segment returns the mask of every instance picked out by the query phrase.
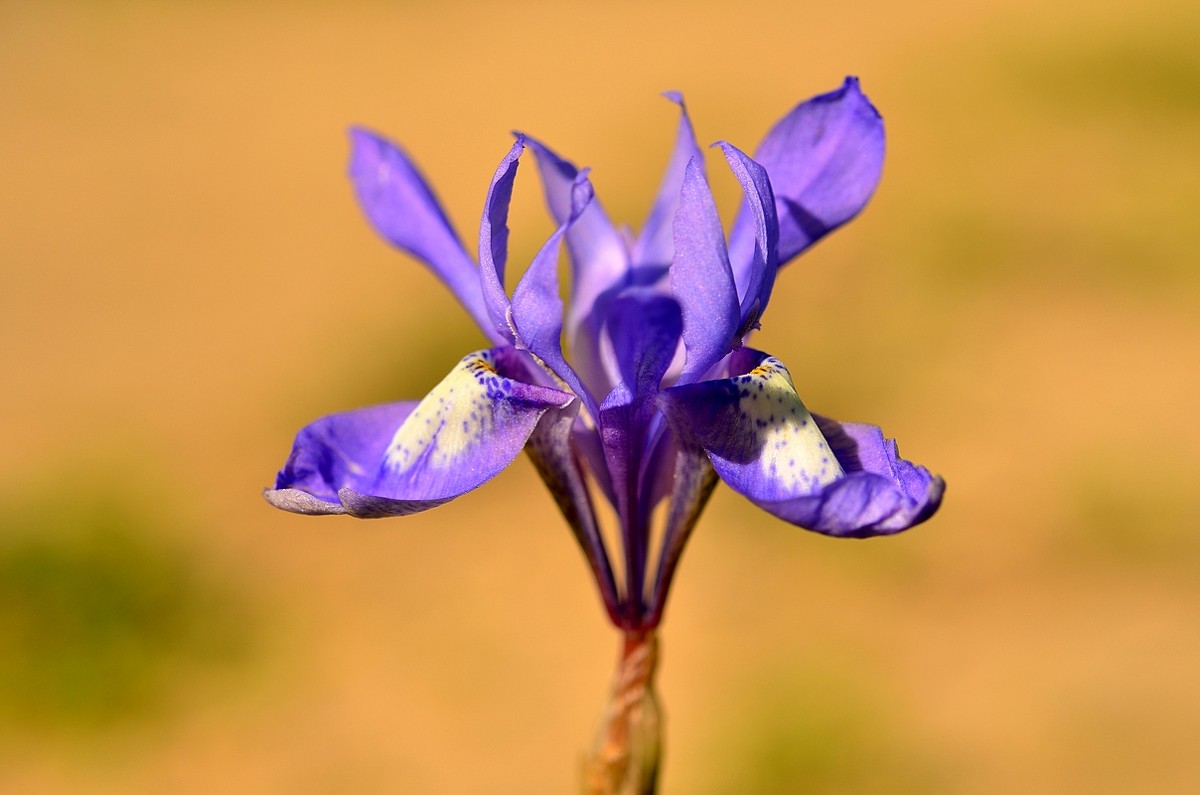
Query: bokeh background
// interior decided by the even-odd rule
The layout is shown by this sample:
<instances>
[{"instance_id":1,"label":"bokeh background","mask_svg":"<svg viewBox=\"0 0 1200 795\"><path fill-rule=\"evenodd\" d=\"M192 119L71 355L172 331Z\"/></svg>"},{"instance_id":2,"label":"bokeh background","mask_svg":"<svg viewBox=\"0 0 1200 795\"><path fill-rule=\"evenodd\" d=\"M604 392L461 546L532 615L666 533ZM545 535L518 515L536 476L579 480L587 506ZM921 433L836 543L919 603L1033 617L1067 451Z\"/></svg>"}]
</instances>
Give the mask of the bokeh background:
<instances>
[{"instance_id":1,"label":"bokeh background","mask_svg":"<svg viewBox=\"0 0 1200 795\"><path fill-rule=\"evenodd\" d=\"M944 508L930 524L887 541L837 542L787 526L720 490L686 553L664 630L661 689L669 715L664 793L1192 793L1200 790L1200 428L1192 417L1199 389L1200 13L1190 0L775 3L657 2L39 2L0 2L0 790L15 793L571 793L618 651L577 549L526 461L451 506L403 520L310 519L272 511L260 498L303 422L338 409L421 395L482 338L431 275L378 240L359 216L344 175L346 125L363 122L402 140L430 176L464 238L472 241L489 176L519 127L587 166L613 217L640 224L668 153L677 115L659 91L684 91L702 142L725 138L748 150L792 104L857 74L888 122L889 154L882 186L867 211L784 272L757 344L787 361L809 406L840 418L875 421L950 483ZM530 171L517 183L512 260L528 260L549 230ZM724 218L734 210L737 187L716 157L709 163Z\"/></svg>"}]
</instances>

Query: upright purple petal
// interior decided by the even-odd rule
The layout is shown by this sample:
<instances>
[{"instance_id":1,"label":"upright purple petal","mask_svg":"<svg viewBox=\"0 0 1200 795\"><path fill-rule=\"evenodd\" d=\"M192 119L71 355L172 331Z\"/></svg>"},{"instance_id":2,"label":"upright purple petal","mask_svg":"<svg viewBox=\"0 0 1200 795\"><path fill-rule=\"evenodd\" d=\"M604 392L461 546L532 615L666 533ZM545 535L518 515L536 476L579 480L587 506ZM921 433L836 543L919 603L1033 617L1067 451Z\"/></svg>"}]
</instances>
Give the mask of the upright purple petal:
<instances>
[{"instance_id":1,"label":"upright purple petal","mask_svg":"<svg viewBox=\"0 0 1200 795\"><path fill-rule=\"evenodd\" d=\"M749 269L744 272L746 281L740 285L742 293L740 311L741 319L737 335L740 339L759 326L759 321L768 303L775 279L779 230L772 187L765 169L734 146L721 141L722 150L744 193L744 209L753 223L754 243Z\"/></svg>"},{"instance_id":2,"label":"upright purple petal","mask_svg":"<svg viewBox=\"0 0 1200 795\"><path fill-rule=\"evenodd\" d=\"M639 265L664 265L672 261L675 240L673 236L673 222L680 199L680 190L688 164L694 160L703 175L704 167L703 155L696 142L694 132L682 96L677 92L667 92L663 95L680 108L680 118L673 151L661 182L657 196L632 252L632 260Z\"/></svg>"},{"instance_id":3,"label":"upright purple petal","mask_svg":"<svg viewBox=\"0 0 1200 795\"><path fill-rule=\"evenodd\" d=\"M585 171L576 175L574 186L573 210L538 253L515 289L512 301L511 322L518 344L526 347L583 399L594 417L597 410L597 401L564 357L562 348L563 306L559 293L558 274L558 260L562 238L587 209L594 193Z\"/></svg>"},{"instance_id":4,"label":"upright purple petal","mask_svg":"<svg viewBox=\"0 0 1200 795\"><path fill-rule=\"evenodd\" d=\"M478 269L466 252L445 213L416 166L398 146L384 138L362 128L352 128L350 134L352 151L349 166L349 174L362 210L375 230L390 243L423 261L446 284L484 332L498 342L483 299Z\"/></svg>"},{"instance_id":5,"label":"upright purple petal","mask_svg":"<svg viewBox=\"0 0 1200 795\"><path fill-rule=\"evenodd\" d=\"M505 287L505 271L507 260L509 231L507 221L513 188L520 157L524 150L524 139L520 135L502 160L493 177L487 195L480 227L479 253L480 273L483 296L494 333L510 343L514 339L508 316L510 304Z\"/></svg>"},{"instance_id":6,"label":"upright purple petal","mask_svg":"<svg viewBox=\"0 0 1200 795\"><path fill-rule=\"evenodd\" d=\"M574 368L582 380L594 394L604 395L612 386L602 363L598 342L603 324L608 297L625 285L629 277L629 256L625 241L611 223L598 200L594 200L570 226L565 237L572 264L570 296L564 319L566 341L571 350ZM579 170L536 139L527 137L526 142L534 152L543 184L547 205L558 224L565 224L571 214L572 197Z\"/></svg>"},{"instance_id":7,"label":"upright purple petal","mask_svg":"<svg viewBox=\"0 0 1200 795\"><path fill-rule=\"evenodd\" d=\"M398 404L325 417L300 432L291 457L267 497L276 506L301 512L349 513L364 518L407 514L434 507L478 487L504 469L521 451L544 411L571 403L571 394L529 383L528 367L523 354L511 348L494 348L466 356L418 405ZM303 497L297 491L328 505L328 510Z\"/></svg>"},{"instance_id":8,"label":"upright purple petal","mask_svg":"<svg viewBox=\"0 0 1200 795\"><path fill-rule=\"evenodd\" d=\"M823 534L847 537L865 537L898 532L927 519L939 506L944 484L942 479L899 457L894 441L887 440L876 426L839 423L810 415L796 394L786 369L774 357L744 347L730 357L731 378L671 388L664 393L663 406L678 434L703 446L720 478L763 509L784 520Z\"/></svg>"},{"instance_id":9,"label":"upright purple petal","mask_svg":"<svg viewBox=\"0 0 1200 795\"><path fill-rule=\"evenodd\" d=\"M741 320L736 291L726 249L723 229L700 161L693 159L689 163L682 182L678 208L674 221L674 258L669 271L671 291L682 311L682 337L686 352L686 361L678 383L689 383L702 376L733 347Z\"/></svg>"},{"instance_id":10,"label":"upright purple petal","mask_svg":"<svg viewBox=\"0 0 1200 795\"><path fill-rule=\"evenodd\" d=\"M753 156L767 171L774 189L780 229L778 260L779 267L860 212L874 191L881 175L884 153L884 126L879 114L860 89L857 78L848 77L839 89L813 98L797 106L769 131ZM743 208L735 220L730 242L731 258L739 286L746 284L745 271L749 268L753 245L753 223Z\"/></svg>"}]
</instances>

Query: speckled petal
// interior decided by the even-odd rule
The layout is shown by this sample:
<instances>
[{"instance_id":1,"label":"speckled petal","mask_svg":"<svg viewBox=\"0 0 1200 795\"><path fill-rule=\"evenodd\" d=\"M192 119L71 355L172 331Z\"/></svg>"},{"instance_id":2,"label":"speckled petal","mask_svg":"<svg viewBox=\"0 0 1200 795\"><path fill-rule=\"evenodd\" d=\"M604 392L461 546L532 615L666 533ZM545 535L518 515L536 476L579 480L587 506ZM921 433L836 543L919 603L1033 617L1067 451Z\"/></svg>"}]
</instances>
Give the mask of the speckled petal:
<instances>
[{"instance_id":1,"label":"speckled petal","mask_svg":"<svg viewBox=\"0 0 1200 795\"><path fill-rule=\"evenodd\" d=\"M867 424L845 423L813 415L846 474L814 496L779 502L755 501L759 506L781 519L827 535L860 538L892 534L905 530L930 518L940 506L945 486L942 478L900 457L895 440L886 438L879 427Z\"/></svg>"},{"instance_id":2,"label":"speckled petal","mask_svg":"<svg viewBox=\"0 0 1200 795\"><path fill-rule=\"evenodd\" d=\"M813 494L842 475L841 467L810 414L797 396L788 371L775 357L745 347L730 356L730 378L674 387L665 391L664 408L674 426L695 439L704 448L721 478L738 492L753 499L775 501Z\"/></svg>"},{"instance_id":3,"label":"speckled petal","mask_svg":"<svg viewBox=\"0 0 1200 795\"><path fill-rule=\"evenodd\" d=\"M774 190L780 228L778 264L782 266L833 229L852 219L866 204L880 179L884 154L884 130L882 118L859 88L858 79L848 76L842 86L798 105L769 131L753 156L767 171ZM742 208L731 231L731 259L739 285L744 284L740 271L749 267L754 238L753 221Z\"/></svg>"},{"instance_id":4,"label":"speckled petal","mask_svg":"<svg viewBox=\"0 0 1200 795\"><path fill-rule=\"evenodd\" d=\"M704 448L721 479L763 509L784 520L826 535L861 538L898 532L928 519L940 504L945 482L925 469L899 457L896 445L875 426L838 422L809 414L797 397L786 369L774 357L744 347L730 357L731 378L672 388L664 393L663 405L674 428L684 439L693 439Z\"/></svg>"},{"instance_id":5,"label":"speckled petal","mask_svg":"<svg viewBox=\"0 0 1200 795\"><path fill-rule=\"evenodd\" d=\"M417 168L400 147L381 136L360 127L350 130L351 158L348 171L362 210L374 229L389 242L423 261L446 284L483 330L498 342L483 300L478 268L468 255L441 206Z\"/></svg>"},{"instance_id":6,"label":"speckled petal","mask_svg":"<svg viewBox=\"0 0 1200 795\"><path fill-rule=\"evenodd\" d=\"M702 176L704 171L704 157L697 144L691 123L681 95L676 92L667 92L663 95L679 107L680 117L674 147L659 187L658 194L632 252L632 260L639 265L665 265L671 262L675 245L673 234L673 220L680 202L680 190L688 164L694 160Z\"/></svg>"},{"instance_id":7,"label":"speckled petal","mask_svg":"<svg viewBox=\"0 0 1200 795\"><path fill-rule=\"evenodd\" d=\"M312 512L310 503L289 493L296 489L328 503L336 496L344 511L364 518L411 513L433 507L475 488L500 472L519 454L545 410L570 404L573 395L519 380L527 373L525 355L507 346L469 354L418 405L400 404L327 417L301 431L291 458L277 480L276 492L268 492L268 500L282 508ZM331 513L340 512L331 504Z\"/></svg>"}]
</instances>

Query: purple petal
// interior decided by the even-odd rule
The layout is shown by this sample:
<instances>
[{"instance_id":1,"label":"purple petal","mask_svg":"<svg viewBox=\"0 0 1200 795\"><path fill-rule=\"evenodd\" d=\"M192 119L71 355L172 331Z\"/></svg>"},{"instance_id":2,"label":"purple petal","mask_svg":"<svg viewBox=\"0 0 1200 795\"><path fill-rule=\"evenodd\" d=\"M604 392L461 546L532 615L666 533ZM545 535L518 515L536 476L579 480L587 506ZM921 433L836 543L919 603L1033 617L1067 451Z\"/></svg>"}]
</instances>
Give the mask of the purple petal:
<instances>
[{"instance_id":1,"label":"purple petal","mask_svg":"<svg viewBox=\"0 0 1200 795\"><path fill-rule=\"evenodd\" d=\"M779 228L773 191L765 169L734 146L721 141L720 145L731 169L741 184L745 198L743 206L753 224L754 244L748 270L743 271L745 281L739 285L741 289L740 321L737 336L741 338L759 326L759 320L769 301L777 268L777 249L779 238Z\"/></svg>"},{"instance_id":2,"label":"purple petal","mask_svg":"<svg viewBox=\"0 0 1200 795\"><path fill-rule=\"evenodd\" d=\"M278 507L298 513L345 513L338 499L338 490L349 487L363 488L374 475L393 436L418 404L415 400L354 410L321 418L308 425L298 433L290 456L277 477L275 490L266 492L267 500Z\"/></svg>"},{"instance_id":3,"label":"purple petal","mask_svg":"<svg viewBox=\"0 0 1200 795\"><path fill-rule=\"evenodd\" d=\"M768 171L775 194L780 230L778 261L780 267L829 232L853 218L866 205L880 178L884 154L884 126L879 114L859 88L858 79L849 76L839 89L813 98L797 106L768 132L753 157ZM736 217L731 236L731 259L739 285L746 283L742 273L749 267L753 246L753 223L744 210Z\"/></svg>"},{"instance_id":4,"label":"purple petal","mask_svg":"<svg viewBox=\"0 0 1200 795\"><path fill-rule=\"evenodd\" d=\"M682 318L680 306L673 298L653 292L630 289L614 300L608 314L607 328L622 380L619 390L624 392L634 401L657 393L660 383L675 356L682 331Z\"/></svg>"},{"instance_id":5,"label":"purple petal","mask_svg":"<svg viewBox=\"0 0 1200 795\"><path fill-rule=\"evenodd\" d=\"M558 274L558 258L562 238L587 209L593 195L592 188L585 171L576 175L574 186L573 211L552 235L536 256L514 291L511 314L512 327L518 342L535 355L585 401L590 412L595 415L597 407L596 401L564 357L562 348L563 306L559 293Z\"/></svg>"},{"instance_id":6,"label":"purple petal","mask_svg":"<svg viewBox=\"0 0 1200 795\"><path fill-rule=\"evenodd\" d=\"M789 372L776 358L745 347L730 356L730 378L668 388L665 408L674 425L683 429L707 451L720 477L735 490L754 499L777 500L810 494L841 476L842 470L825 440L793 388Z\"/></svg>"},{"instance_id":7,"label":"purple petal","mask_svg":"<svg viewBox=\"0 0 1200 795\"><path fill-rule=\"evenodd\" d=\"M446 284L483 330L497 341L485 306L479 278L479 270L466 252L445 213L417 168L399 147L380 136L361 128L353 128L350 132L352 150L349 171L361 208L374 229L389 242L423 261Z\"/></svg>"},{"instance_id":8,"label":"purple petal","mask_svg":"<svg viewBox=\"0 0 1200 795\"><path fill-rule=\"evenodd\" d=\"M664 393L664 409L680 437L694 439L704 448L721 479L773 515L816 532L837 536L862 537L898 532L927 519L939 506L944 482L898 456L895 445L875 426L843 424L810 415L796 395L788 372L774 357L744 347L730 357L731 378L672 388Z\"/></svg>"},{"instance_id":9,"label":"purple petal","mask_svg":"<svg viewBox=\"0 0 1200 795\"><path fill-rule=\"evenodd\" d=\"M873 425L845 423L813 415L846 473L843 477L814 496L776 503L756 501L759 506L783 520L832 536L862 538L896 533L923 522L934 514L940 505L945 486L943 479L900 457L894 439L886 439L881 429Z\"/></svg>"},{"instance_id":10,"label":"purple petal","mask_svg":"<svg viewBox=\"0 0 1200 795\"><path fill-rule=\"evenodd\" d=\"M267 499L279 507L300 512L350 513L363 518L412 513L439 505L481 485L504 469L521 451L542 414L549 408L565 406L573 399L568 393L528 383L528 367L522 354L511 348L494 348L466 356L419 404L406 403L359 410L323 418L300 431L292 455L277 479L276 490L267 493ZM303 492L329 505L327 511L313 510L322 507L294 493Z\"/></svg>"},{"instance_id":11,"label":"purple petal","mask_svg":"<svg viewBox=\"0 0 1200 795\"><path fill-rule=\"evenodd\" d=\"M513 339L508 316L510 304L505 288L505 272L509 231L507 225L508 212L520 157L524 150L524 139L520 135L502 160L493 177L486 198L480 229L479 251L480 273L483 295L494 333L510 343Z\"/></svg>"},{"instance_id":12,"label":"purple petal","mask_svg":"<svg viewBox=\"0 0 1200 795\"><path fill-rule=\"evenodd\" d=\"M680 188L690 162L695 160L702 175L704 170L703 155L696 142L692 126L681 95L676 92L668 92L663 95L680 107L680 118L674 148L660 185L657 197L633 249L632 260L639 265L664 265L672 261L675 242L673 235L673 222L680 199Z\"/></svg>"},{"instance_id":13,"label":"purple petal","mask_svg":"<svg viewBox=\"0 0 1200 795\"><path fill-rule=\"evenodd\" d=\"M687 357L678 383L689 383L702 376L733 347L740 320L739 304L725 245L724 234L702 166L697 159L689 163L683 179L678 208L674 222L674 260L669 271L671 290L682 311L682 335Z\"/></svg>"},{"instance_id":14,"label":"purple petal","mask_svg":"<svg viewBox=\"0 0 1200 795\"><path fill-rule=\"evenodd\" d=\"M640 475L660 383L675 355L681 334L682 320L678 304L670 296L630 289L614 300L609 313L608 328L621 379L600 406L598 425L621 526L625 562L626 608L629 620L636 622L643 619L642 601L649 536L649 504L640 498L643 490Z\"/></svg>"},{"instance_id":15,"label":"purple petal","mask_svg":"<svg viewBox=\"0 0 1200 795\"><path fill-rule=\"evenodd\" d=\"M598 200L593 200L584 212L571 225L565 237L572 264L571 295L565 318L566 340L572 351L572 361L583 382L596 394L605 394L611 387L601 362L598 342L604 319L603 305L607 302L603 297L623 285L628 278L629 258L625 243L604 212ZM543 184L548 208L558 224L566 223L571 214L572 195L579 170L540 142L527 136L526 142L534 152Z\"/></svg>"}]
</instances>

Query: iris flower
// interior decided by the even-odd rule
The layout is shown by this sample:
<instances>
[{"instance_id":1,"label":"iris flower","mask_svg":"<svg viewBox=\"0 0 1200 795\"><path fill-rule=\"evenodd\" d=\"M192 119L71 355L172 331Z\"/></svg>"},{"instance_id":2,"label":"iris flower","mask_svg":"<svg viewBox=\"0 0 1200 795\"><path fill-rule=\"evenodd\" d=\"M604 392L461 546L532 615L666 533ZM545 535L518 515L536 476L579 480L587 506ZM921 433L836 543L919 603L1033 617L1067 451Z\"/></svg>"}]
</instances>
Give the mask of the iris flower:
<instances>
[{"instance_id":1,"label":"iris flower","mask_svg":"<svg viewBox=\"0 0 1200 795\"><path fill-rule=\"evenodd\" d=\"M520 133L492 176L481 217L477 264L468 254L424 177L402 149L372 131L353 129L350 175L365 216L384 239L427 265L446 284L489 341L490 347L467 354L423 400L388 404L327 416L302 429L268 499L279 508L303 514L346 514L363 518L407 515L439 506L483 485L526 451L579 541L611 622L631 636L653 632L663 616L667 593L686 541L718 480L777 518L825 535L857 538L896 533L927 519L939 506L944 481L898 456L896 445L876 426L843 422L809 412L781 360L746 345L767 307L778 270L862 209L880 178L884 151L883 120L851 77L839 88L799 104L769 131L751 158L730 143L716 143L745 194L727 241L706 178L705 163L681 97L669 94L681 114L672 155L646 222L637 236L611 223L583 171L536 139ZM557 225L509 295L504 287L508 260L507 216L518 163L532 149L550 213ZM619 525L607 545L595 508L600 500L609 503ZM571 282L563 302L557 264L563 243L569 252Z\"/></svg>"}]
</instances>

